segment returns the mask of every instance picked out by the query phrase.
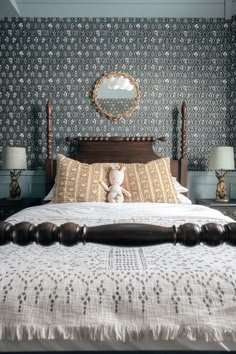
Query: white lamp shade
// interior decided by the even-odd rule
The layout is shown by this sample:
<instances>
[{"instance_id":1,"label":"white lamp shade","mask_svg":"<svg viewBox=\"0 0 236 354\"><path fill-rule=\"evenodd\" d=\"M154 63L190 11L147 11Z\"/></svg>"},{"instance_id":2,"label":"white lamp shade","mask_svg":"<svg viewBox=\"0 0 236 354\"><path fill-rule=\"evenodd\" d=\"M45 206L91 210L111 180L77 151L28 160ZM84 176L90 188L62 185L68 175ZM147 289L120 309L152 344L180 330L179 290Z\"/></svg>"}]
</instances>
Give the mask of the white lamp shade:
<instances>
[{"instance_id":1,"label":"white lamp shade","mask_svg":"<svg viewBox=\"0 0 236 354\"><path fill-rule=\"evenodd\" d=\"M27 169L26 153L26 149L23 147L7 147L5 151L5 155L3 161L3 167L4 169L15 170Z\"/></svg>"},{"instance_id":2,"label":"white lamp shade","mask_svg":"<svg viewBox=\"0 0 236 354\"><path fill-rule=\"evenodd\" d=\"M210 153L209 166L209 170L234 170L235 168L234 155L234 151L233 147L225 146L221 146L217 147L213 147Z\"/></svg>"}]
</instances>

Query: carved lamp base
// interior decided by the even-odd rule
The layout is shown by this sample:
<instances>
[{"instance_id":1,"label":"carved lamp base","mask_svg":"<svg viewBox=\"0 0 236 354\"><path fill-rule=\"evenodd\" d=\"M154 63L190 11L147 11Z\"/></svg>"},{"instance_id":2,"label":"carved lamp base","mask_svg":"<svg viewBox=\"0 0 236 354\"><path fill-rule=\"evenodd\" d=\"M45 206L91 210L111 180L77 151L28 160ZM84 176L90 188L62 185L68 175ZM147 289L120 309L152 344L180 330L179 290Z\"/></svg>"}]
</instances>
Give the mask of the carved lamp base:
<instances>
[{"instance_id":1,"label":"carved lamp base","mask_svg":"<svg viewBox=\"0 0 236 354\"><path fill-rule=\"evenodd\" d=\"M21 170L20 169L17 173L16 170L12 170L11 172L10 170L10 175L11 179L9 187L9 198L7 198L13 200L17 200L21 199L21 189L19 184L18 179L21 174Z\"/></svg>"},{"instance_id":2,"label":"carved lamp base","mask_svg":"<svg viewBox=\"0 0 236 354\"><path fill-rule=\"evenodd\" d=\"M226 188L226 172L222 170L220 174L218 171L215 171L216 176L218 180L216 191L216 199L214 199L218 202L225 202L225 203L229 201L229 199L227 195Z\"/></svg>"}]
</instances>

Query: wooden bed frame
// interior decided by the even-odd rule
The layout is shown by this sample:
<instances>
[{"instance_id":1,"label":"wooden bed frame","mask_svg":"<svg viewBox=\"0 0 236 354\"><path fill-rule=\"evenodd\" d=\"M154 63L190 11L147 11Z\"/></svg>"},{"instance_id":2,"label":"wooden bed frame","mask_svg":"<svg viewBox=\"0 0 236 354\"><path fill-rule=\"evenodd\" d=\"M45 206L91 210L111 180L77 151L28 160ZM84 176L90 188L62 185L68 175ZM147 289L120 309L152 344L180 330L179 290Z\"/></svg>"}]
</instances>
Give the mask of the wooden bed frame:
<instances>
[{"instance_id":1,"label":"wooden bed frame","mask_svg":"<svg viewBox=\"0 0 236 354\"><path fill-rule=\"evenodd\" d=\"M153 144L157 141L166 141L166 137L85 137L67 137L66 140L69 144L75 141L78 143L78 152L72 158L84 163L105 162L136 163L145 163L149 161L157 159L159 156L156 155L153 150ZM181 112L181 158L178 160L171 160L171 172L184 187L187 183L187 171L186 148L186 128L187 108L185 102L183 102ZM51 103L47 102L47 111L48 135L47 147L48 157L45 163L46 185L46 194L50 191L54 183L56 172L56 162L52 157L52 110Z\"/></svg>"},{"instance_id":2,"label":"wooden bed frame","mask_svg":"<svg viewBox=\"0 0 236 354\"><path fill-rule=\"evenodd\" d=\"M58 226L50 222L34 225L28 222L24 222L14 225L4 221L0 223L0 246L12 242L16 244L24 246L34 242L41 245L50 245L56 242L66 246L72 246L80 242L92 242L120 246L147 246L165 243L178 243L188 246L193 246L202 242L210 246L216 246L224 242L236 246L236 223L230 223L223 226L214 223L210 223L200 226L190 223L184 224L178 227L163 227L154 225L133 223L104 225L93 227L82 226L74 223L68 223ZM78 149L73 158L82 162L89 163L99 162L144 163L159 158L154 152L152 146L155 141L166 141L165 137L156 138L154 137L114 137L110 138L106 137L66 137L67 142L72 143L75 141L78 143ZM186 124L187 110L186 105L183 101L181 112L181 158L178 160L171 160L171 172L178 180L182 185L186 186L187 178L186 139ZM48 156L45 167L46 179L46 193L50 191L54 183L56 172L56 162L52 157L52 110L51 103L47 102L48 137L47 144Z\"/></svg>"}]
</instances>

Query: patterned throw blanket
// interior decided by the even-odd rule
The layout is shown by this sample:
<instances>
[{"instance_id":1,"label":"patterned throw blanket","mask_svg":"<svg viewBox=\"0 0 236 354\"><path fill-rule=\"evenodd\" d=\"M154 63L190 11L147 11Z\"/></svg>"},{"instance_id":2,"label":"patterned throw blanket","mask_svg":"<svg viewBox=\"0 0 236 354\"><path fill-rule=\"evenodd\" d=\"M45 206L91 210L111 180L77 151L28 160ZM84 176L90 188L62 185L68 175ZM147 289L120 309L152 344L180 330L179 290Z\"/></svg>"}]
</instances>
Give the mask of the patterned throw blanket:
<instances>
[{"instance_id":1,"label":"patterned throw blanket","mask_svg":"<svg viewBox=\"0 0 236 354\"><path fill-rule=\"evenodd\" d=\"M168 244L143 248L123 248L92 244L80 245L69 248L57 244L49 247L34 245L23 247L11 245L0 247L0 339L74 339L85 338L93 340L118 339L123 341L129 339L150 336L156 339L174 339L182 335L192 340L201 339L219 341L230 339L236 341L236 248L224 245L213 248L201 245L193 248L188 248L179 245L175 246ZM218 212L201 206L182 205L130 204L116 205L104 203L83 203L75 204L46 205L27 209L8 219L13 223L28 220L35 223L50 221L60 224L71 220L80 224L94 225L115 222L144 222L169 226L173 224L178 225L188 221L197 223L216 222L223 224L231 220Z\"/></svg>"}]
</instances>

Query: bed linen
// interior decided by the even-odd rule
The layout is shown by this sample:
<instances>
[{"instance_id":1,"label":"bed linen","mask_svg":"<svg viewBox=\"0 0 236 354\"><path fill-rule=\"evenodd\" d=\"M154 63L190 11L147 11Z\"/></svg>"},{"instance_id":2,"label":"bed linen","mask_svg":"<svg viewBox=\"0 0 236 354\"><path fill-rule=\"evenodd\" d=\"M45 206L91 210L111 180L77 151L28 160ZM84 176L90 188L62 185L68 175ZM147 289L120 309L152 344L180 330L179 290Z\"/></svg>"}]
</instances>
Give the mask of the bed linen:
<instances>
[{"instance_id":1,"label":"bed linen","mask_svg":"<svg viewBox=\"0 0 236 354\"><path fill-rule=\"evenodd\" d=\"M34 245L23 247L10 244L0 248L0 315L0 341L15 340L19 341L36 339L43 340L52 339L102 341L106 343L113 340L124 342L132 340L147 339L163 341L184 338L190 341L215 342L229 341L233 343L236 339L236 248L224 245L213 248L202 245L192 248L169 244L139 248L124 248L90 244L82 244L69 248L57 244L49 247ZM147 203L120 204L98 203L68 203L64 204L50 204L26 209L10 217L8 221L12 223L28 221L36 224L49 221L59 224L70 221L89 226L122 222L152 223L165 226L178 225L188 222L203 224L209 221L222 224L233 221L217 211L203 206Z\"/></svg>"}]
</instances>

